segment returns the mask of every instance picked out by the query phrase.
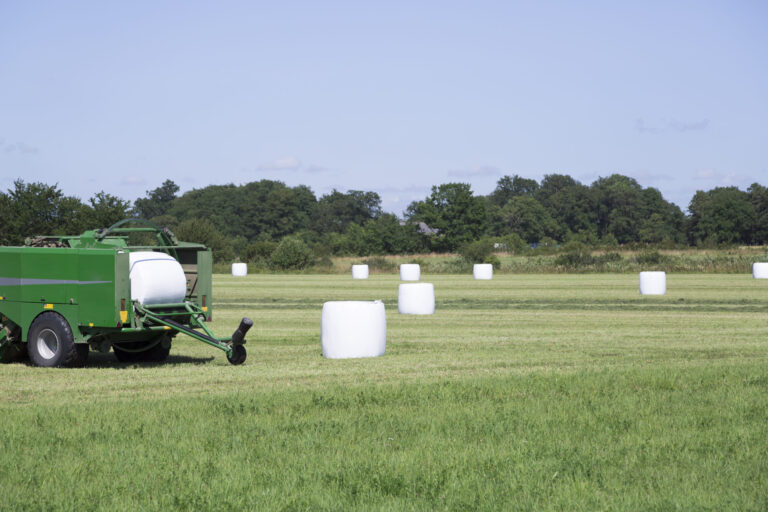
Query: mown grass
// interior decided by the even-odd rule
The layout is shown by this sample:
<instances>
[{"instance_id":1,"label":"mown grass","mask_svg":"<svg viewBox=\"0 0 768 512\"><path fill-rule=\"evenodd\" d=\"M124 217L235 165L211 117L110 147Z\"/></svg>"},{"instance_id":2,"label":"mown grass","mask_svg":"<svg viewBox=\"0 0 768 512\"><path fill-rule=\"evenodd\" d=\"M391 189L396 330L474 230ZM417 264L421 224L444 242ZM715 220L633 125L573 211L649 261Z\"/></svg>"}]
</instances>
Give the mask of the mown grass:
<instances>
[{"instance_id":1,"label":"mown grass","mask_svg":"<svg viewBox=\"0 0 768 512\"><path fill-rule=\"evenodd\" d=\"M111 355L93 354L86 369L45 370L20 364L0 366L0 485L3 510L164 510L169 509L352 510L765 510L768 506L768 327L764 308L768 283L737 275L669 275L666 297L639 297L635 275L503 275L485 283L466 276L423 276L436 287L437 314L423 318L396 314L397 278L381 274L362 282L343 276L215 276L215 331L228 334L244 314L256 320L248 341L249 359L243 367L229 366L222 352L179 338L167 365L143 366L117 364ZM324 300L383 300L387 308L387 355L375 359L325 360L320 355L320 309Z\"/></svg>"}]
</instances>

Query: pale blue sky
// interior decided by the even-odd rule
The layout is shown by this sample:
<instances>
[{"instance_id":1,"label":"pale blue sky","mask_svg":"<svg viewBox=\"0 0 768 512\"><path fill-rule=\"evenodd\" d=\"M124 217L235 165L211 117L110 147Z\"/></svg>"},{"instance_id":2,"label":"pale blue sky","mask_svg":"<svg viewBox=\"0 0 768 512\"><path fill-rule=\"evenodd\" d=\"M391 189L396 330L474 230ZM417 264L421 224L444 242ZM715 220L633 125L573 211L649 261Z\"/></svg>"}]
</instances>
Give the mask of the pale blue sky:
<instances>
[{"instance_id":1,"label":"pale blue sky","mask_svg":"<svg viewBox=\"0 0 768 512\"><path fill-rule=\"evenodd\" d=\"M644 186L653 186L685 209L695 190L768 181L768 1L677 2L330 2L103 2L0 1L0 190L9 188L15 178L58 184L65 193L86 199L101 189L132 201L170 177L186 190L211 184L240 183L267 178L311 186L318 196L335 188L379 191L385 209L400 214L410 201L426 197L431 185L454 181L470 182L477 193L489 194L500 176L512 173L539 180L546 173L565 172L586 183L615 172L633 176Z\"/></svg>"}]
</instances>

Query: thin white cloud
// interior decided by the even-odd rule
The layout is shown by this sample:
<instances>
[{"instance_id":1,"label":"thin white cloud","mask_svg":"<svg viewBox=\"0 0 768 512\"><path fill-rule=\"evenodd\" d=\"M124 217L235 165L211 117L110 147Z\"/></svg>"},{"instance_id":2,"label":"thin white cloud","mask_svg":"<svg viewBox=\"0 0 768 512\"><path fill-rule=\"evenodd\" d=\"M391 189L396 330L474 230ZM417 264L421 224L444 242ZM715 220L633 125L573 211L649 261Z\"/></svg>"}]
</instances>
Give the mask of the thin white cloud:
<instances>
[{"instance_id":1,"label":"thin white cloud","mask_svg":"<svg viewBox=\"0 0 768 512\"><path fill-rule=\"evenodd\" d=\"M326 172L328 169L322 166L310 163L311 164L303 164L301 160L293 156L287 156L273 161L260 164L255 168L256 172L268 172L272 171L285 172L292 172L315 173Z\"/></svg>"},{"instance_id":2,"label":"thin white cloud","mask_svg":"<svg viewBox=\"0 0 768 512\"><path fill-rule=\"evenodd\" d=\"M23 142L13 142L15 143L6 142L5 139L0 139L0 150L7 154L14 154L26 155L30 156L39 154L40 150L36 147Z\"/></svg>"},{"instance_id":3,"label":"thin white cloud","mask_svg":"<svg viewBox=\"0 0 768 512\"><path fill-rule=\"evenodd\" d=\"M145 186L147 182L145 179L138 176L129 176L131 175L123 177L120 181L121 185L128 186Z\"/></svg>"},{"instance_id":4,"label":"thin white cloud","mask_svg":"<svg viewBox=\"0 0 768 512\"><path fill-rule=\"evenodd\" d=\"M286 156L288 157L281 158L271 162L263 163L257 166L257 171L268 171L272 170L285 171L295 171L300 169L302 165L301 161L297 158L292 156Z\"/></svg>"},{"instance_id":5,"label":"thin white cloud","mask_svg":"<svg viewBox=\"0 0 768 512\"><path fill-rule=\"evenodd\" d=\"M643 118L635 118L634 128L637 132L642 133L658 133L659 131L658 127L648 125Z\"/></svg>"},{"instance_id":6,"label":"thin white cloud","mask_svg":"<svg viewBox=\"0 0 768 512\"><path fill-rule=\"evenodd\" d=\"M465 178L489 176L501 176L501 170L496 167L488 165L480 165L467 169L457 169L448 171L448 176L453 177L460 177Z\"/></svg>"},{"instance_id":7,"label":"thin white cloud","mask_svg":"<svg viewBox=\"0 0 768 512\"><path fill-rule=\"evenodd\" d=\"M683 121L673 120L668 122L668 127L674 131L681 132L695 131L706 130L709 125L709 120L707 119L696 121Z\"/></svg>"},{"instance_id":8,"label":"thin white cloud","mask_svg":"<svg viewBox=\"0 0 768 512\"><path fill-rule=\"evenodd\" d=\"M702 169L697 171L695 175L695 179L700 180L709 180L715 178L718 174L712 169Z\"/></svg>"}]
</instances>

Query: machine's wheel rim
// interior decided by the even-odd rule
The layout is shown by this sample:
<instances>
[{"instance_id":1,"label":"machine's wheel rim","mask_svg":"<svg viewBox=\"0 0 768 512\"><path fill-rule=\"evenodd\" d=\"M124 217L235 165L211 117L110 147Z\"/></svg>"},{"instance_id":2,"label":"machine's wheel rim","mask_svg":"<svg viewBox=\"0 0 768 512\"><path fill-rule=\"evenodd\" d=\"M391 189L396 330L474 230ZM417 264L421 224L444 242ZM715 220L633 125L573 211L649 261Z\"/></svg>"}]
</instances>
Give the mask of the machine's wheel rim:
<instances>
[{"instance_id":1,"label":"machine's wheel rim","mask_svg":"<svg viewBox=\"0 0 768 512\"><path fill-rule=\"evenodd\" d=\"M52 329L44 329L37 335L37 351L41 357L47 360L52 359L58 352L60 343L57 335Z\"/></svg>"}]
</instances>

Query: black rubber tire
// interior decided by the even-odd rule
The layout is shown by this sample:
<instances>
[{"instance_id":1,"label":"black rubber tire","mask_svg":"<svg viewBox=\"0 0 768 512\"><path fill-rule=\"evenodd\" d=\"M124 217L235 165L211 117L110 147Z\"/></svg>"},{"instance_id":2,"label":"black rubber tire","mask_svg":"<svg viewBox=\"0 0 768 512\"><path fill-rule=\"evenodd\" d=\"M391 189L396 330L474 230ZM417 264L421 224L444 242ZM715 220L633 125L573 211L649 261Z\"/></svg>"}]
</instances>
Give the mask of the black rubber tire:
<instances>
[{"instance_id":1,"label":"black rubber tire","mask_svg":"<svg viewBox=\"0 0 768 512\"><path fill-rule=\"evenodd\" d=\"M171 346L170 339L167 347L163 347L163 342L161 341L148 350L140 352L130 352L120 349L117 345L113 345L113 350L118 361L125 363L134 363L141 362L158 363L165 362L169 356ZM141 347L141 343L130 343L125 346L132 349L137 349ZM158 340L157 339L142 343L144 346L154 343Z\"/></svg>"},{"instance_id":2,"label":"black rubber tire","mask_svg":"<svg viewBox=\"0 0 768 512\"><path fill-rule=\"evenodd\" d=\"M246 348L242 345L235 345L233 348L233 352L232 357L227 356L228 361L233 365L239 365L245 362L247 355Z\"/></svg>"},{"instance_id":3,"label":"black rubber tire","mask_svg":"<svg viewBox=\"0 0 768 512\"><path fill-rule=\"evenodd\" d=\"M27 334L27 351L31 360L35 365L43 367L71 367L84 365L88 356L88 345L75 343L73 333L66 319L57 313L53 312L44 312L34 320Z\"/></svg>"}]
</instances>

